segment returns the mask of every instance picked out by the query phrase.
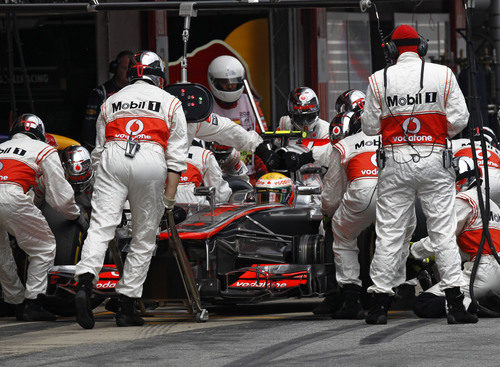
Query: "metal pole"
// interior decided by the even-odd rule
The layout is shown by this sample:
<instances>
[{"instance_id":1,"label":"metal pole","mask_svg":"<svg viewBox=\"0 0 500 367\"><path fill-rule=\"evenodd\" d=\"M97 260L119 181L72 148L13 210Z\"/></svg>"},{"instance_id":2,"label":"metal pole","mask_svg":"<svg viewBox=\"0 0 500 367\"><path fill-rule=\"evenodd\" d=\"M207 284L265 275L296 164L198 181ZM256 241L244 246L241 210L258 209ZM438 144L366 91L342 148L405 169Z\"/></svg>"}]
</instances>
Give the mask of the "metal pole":
<instances>
[{"instance_id":1,"label":"metal pole","mask_svg":"<svg viewBox=\"0 0 500 367\"><path fill-rule=\"evenodd\" d=\"M122 2L97 4L75 3L49 3L27 4L0 4L0 12L29 12L33 13L50 12L88 12L118 10L136 10L140 11L155 10L178 10L183 1L163 1L159 2ZM332 0L262 0L257 3L235 1L231 2L220 0L195 2L195 10L215 10L219 11L232 10L263 10L273 8L321 8L325 7L338 8L359 8L359 1L355 0L346 0L342 1ZM378 2L397 2L394 0L378 0Z\"/></svg>"}]
</instances>

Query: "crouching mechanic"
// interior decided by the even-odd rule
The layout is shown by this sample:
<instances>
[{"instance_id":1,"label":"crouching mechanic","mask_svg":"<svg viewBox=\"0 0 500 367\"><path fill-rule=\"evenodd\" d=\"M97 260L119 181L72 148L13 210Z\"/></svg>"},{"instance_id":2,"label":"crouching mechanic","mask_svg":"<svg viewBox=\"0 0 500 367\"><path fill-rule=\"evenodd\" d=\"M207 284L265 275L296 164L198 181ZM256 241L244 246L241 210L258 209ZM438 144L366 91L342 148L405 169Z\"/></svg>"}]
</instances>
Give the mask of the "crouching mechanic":
<instances>
[{"instance_id":1,"label":"crouching mechanic","mask_svg":"<svg viewBox=\"0 0 500 367\"><path fill-rule=\"evenodd\" d=\"M128 199L132 217L132 238L121 278L116 288L119 297L120 309L116 315L116 325L121 326L139 326L145 323L134 308L135 300L140 297L155 246L157 229L165 209L162 200L168 209L172 210L180 173L185 170L188 147L186 136L186 121L180 101L162 89L165 79L165 65L159 56L152 52L144 51L135 54L128 72L131 83L106 100L97 121L96 147L92 153L96 176L92 199L92 214L88 234L83 246L81 261L76 266L76 275L79 281L79 289L75 297L76 318L81 327L89 329L94 326L94 319L89 303L89 298L103 263L109 241L115 236L115 229L121 220L124 202Z\"/></svg>"},{"instance_id":2,"label":"crouching mechanic","mask_svg":"<svg viewBox=\"0 0 500 367\"><path fill-rule=\"evenodd\" d=\"M19 320L32 321L55 320L56 316L44 309L39 298L46 293L48 272L54 261L56 248L55 238L40 210L33 203L33 199L26 193L33 185L42 176L45 188L45 200L68 220L77 220L80 225L86 228L86 221L75 202L72 188L64 178L63 170L56 149L45 143L45 129L42 120L33 114L24 114L17 119L10 131L10 140L0 144L0 283L2 287L5 302L17 305L16 315ZM16 265L9 243L8 233L16 237L19 247L28 254L29 262L25 289L18 276Z\"/></svg>"},{"instance_id":3,"label":"crouching mechanic","mask_svg":"<svg viewBox=\"0 0 500 367\"><path fill-rule=\"evenodd\" d=\"M465 296L465 305L468 306L471 302L469 291L469 284L474 260L483 234L482 219L482 214L479 209L477 187L473 160L467 157L454 158L457 174L457 187L458 195L456 196L455 211L457 219L456 237L458 246L467 259L462 272L465 281L461 289ZM480 305L488 301L488 296L496 294L496 312L500 312L498 293L500 289L500 266L492 254L489 245L485 243L474 284L474 292L478 299ZM431 318L446 317L445 295L442 289L442 283L438 283L419 295L414 306L414 310L417 316ZM490 200L489 228L493 244L498 253L500 250L500 209L494 201ZM411 245L411 254L418 259L423 259L434 255L434 250L429 238L429 236ZM457 322L449 312L447 316L452 323ZM483 305L488 307L488 303Z\"/></svg>"},{"instance_id":4,"label":"crouching mechanic","mask_svg":"<svg viewBox=\"0 0 500 367\"><path fill-rule=\"evenodd\" d=\"M492 130L487 127L483 127L483 135L486 140L487 157L490 192L490 198L498 205L500 205L500 152L498 149L498 144L496 136ZM463 139L456 139L452 140L452 148L455 157L463 156L472 158L472 151L470 147L470 139ZM476 153L479 167L484 167L484 161L482 156L481 141L475 140ZM473 138L476 139L481 136L477 135Z\"/></svg>"},{"instance_id":5,"label":"crouching mechanic","mask_svg":"<svg viewBox=\"0 0 500 367\"><path fill-rule=\"evenodd\" d=\"M407 228L413 223L415 199L420 198L430 238L436 249L436 261L454 320L461 323L478 322L476 318L465 310L461 297L462 280L459 255L455 237L456 221L454 210L455 195L454 176L449 152L445 151L447 138L456 135L467 125L469 115L465 101L452 70L442 65L426 63L423 58L427 51L427 42L411 26L401 25L395 29L389 42L390 56L398 62L394 65L378 71L370 77L362 120L363 131L368 135L382 135L382 146L380 152L379 179L377 194L376 225L377 240L375 253L370 268L370 275L374 284L367 291L374 294L374 303L366 319L367 324L386 324L389 302L398 278L397 267L403 253L407 252L405 239ZM422 103L407 101L403 96L422 99Z\"/></svg>"},{"instance_id":6,"label":"crouching mechanic","mask_svg":"<svg viewBox=\"0 0 500 367\"><path fill-rule=\"evenodd\" d=\"M211 186L215 188L215 204L227 203L232 192L227 182L223 179L221 170L212 152L201 147L192 145L189 149L186 163L188 168L180 177L178 189L175 198L176 203L198 204L207 204L206 198L202 196L194 196L194 188L202 186Z\"/></svg>"}]
</instances>

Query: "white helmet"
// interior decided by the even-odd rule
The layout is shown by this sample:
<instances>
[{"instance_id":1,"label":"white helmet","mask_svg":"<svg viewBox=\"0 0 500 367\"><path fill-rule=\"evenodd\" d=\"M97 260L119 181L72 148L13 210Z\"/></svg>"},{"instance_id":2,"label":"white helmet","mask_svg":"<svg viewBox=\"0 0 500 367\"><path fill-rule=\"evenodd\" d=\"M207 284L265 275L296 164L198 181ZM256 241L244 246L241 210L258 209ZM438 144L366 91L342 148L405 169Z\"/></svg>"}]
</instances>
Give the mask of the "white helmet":
<instances>
[{"instance_id":1,"label":"white helmet","mask_svg":"<svg viewBox=\"0 0 500 367\"><path fill-rule=\"evenodd\" d=\"M211 62L208 68L208 83L212 93L218 99L224 102L233 103L239 99L243 91L243 81L245 77L245 69L239 60L232 56L224 55L216 58Z\"/></svg>"}]
</instances>

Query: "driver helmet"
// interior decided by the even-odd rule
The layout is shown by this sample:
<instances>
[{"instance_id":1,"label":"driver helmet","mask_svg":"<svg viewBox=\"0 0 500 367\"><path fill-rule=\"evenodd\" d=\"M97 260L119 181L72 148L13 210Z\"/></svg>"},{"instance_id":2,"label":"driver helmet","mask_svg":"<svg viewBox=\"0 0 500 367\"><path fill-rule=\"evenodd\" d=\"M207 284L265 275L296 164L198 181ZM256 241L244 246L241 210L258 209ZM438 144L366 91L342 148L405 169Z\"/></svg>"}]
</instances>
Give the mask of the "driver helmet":
<instances>
[{"instance_id":1,"label":"driver helmet","mask_svg":"<svg viewBox=\"0 0 500 367\"><path fill-rule=\"evenodd\" d=\"M338 113L345 112L363 110L365 101L365 93L359 90L349 89L341 94L337 99L335 107Z\"/></svg>"},{"instance_id":2,"label":"driver helmet","mask_svg":"<svg viewBox=\"0 0 500 367\"><path fill-rule=\"evenodd\" d=\"M213 95L220 101L228 103L234 103L239 99L243 91L244 86L245 70L241 62L237 58L227 55L216 57L211 63L208 68L208 84Z\"/></svg>"},{"instance_id":3,"label":"driver helmet","mask_svg":"<svg viewBox=\"0 0 500 367\"><path fill-rule=\"evenodd\" d=\"M255 185L257 196L257 200L258 204L278 203L290 206L292 206L295 198L295 189L292 180L288 177L280 173L272 172L262 175Z\"/></svg>"},{"instance_id":4,"label":"driver helmet","mask_svg":"<svg viewBox=\"0 0 500 367\"><path fill-rule=\"evenodd\" d=\"M457 192L465 191L470 189L477 185L477 182L475 172L474 163L472 158L463 156L453 158L453 167L455 171L456 177L456 188ZM481 179L479 183L481 185Z\"/></svg>"},{"instance_id":5,"label":"driver helmet","mask_svg":"<svg viewBox=\"0 0 500 367\"><path fill-rule=\"evenodd\" d=\"M44 142L46 141L45 133L45 129L43 121L37 116L33 114L23 114L18 117L12 126L9 132L9 135L12 139L12 136L18 133L21 133L30 137L30 138Z\"/></svg>"},{"instance_id":6,"label":"driver helmet","mask_svg":"<svg viewBox=\"0 0 500 367\"><path fill-rule=\"evenodd\" d=\"M163 89L166 79L166 69L164 61L155 53L151 51L139 51L131 57L129 68L127 72L127 75L131 83L132 83L138 80L143 80L158 87Z\"/></svg>"},{"instance_id":7,"label":"driver helmet","mask_svg":"<svg viewBox=\"0 0 500 367\"><path fill-rule=\"evenodd\" d=\"M310 130L317 121L319 117L320 109L318 97L312 89L307 87L299 87L290 92L288 100L288 113L294 126L301 130Z\"/></svg>"},{"instance_id":8,"label":"driver helmet","mask_svg":"<svg viewBox=\"0 0 500 367\"><path fill-rule=\"evenodd\" d=\"M76 191L84 191L90 184L94 174L91 162L91 158L87 149L78 145L72 145L65 148L61 153L61 159L66 179Z\"/></svg>"}]
</instances>

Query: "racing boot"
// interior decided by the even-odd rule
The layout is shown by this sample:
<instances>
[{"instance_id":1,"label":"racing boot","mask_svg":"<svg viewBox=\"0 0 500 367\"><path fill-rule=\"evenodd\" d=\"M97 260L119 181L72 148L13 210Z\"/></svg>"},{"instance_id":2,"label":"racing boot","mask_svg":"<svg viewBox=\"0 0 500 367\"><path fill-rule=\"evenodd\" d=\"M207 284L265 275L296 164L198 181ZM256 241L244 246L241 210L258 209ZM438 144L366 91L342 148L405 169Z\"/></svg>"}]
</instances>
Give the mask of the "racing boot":
<instances>
[{"instance_id":1,"label":"racing boot","mask_svg":"<svg viewBox=\"0 0 500 367\"><path fill-rule=\"evenodd\" d=\"M344 300L340 309L332 313L332 319L364 319L365 317L364 311L360 301L360 298L362 289L359 285L353 284L345 284L342 288L342 292L344 296Z\"/></svg>"},{"instance_id":2,"label":"racing boot","mask_svg":"<svg viewBox=\"0 0 500 367\"><path fill-rule=\"evenodd\" d=\"M92 329L95 324L94 316L90 304L90 298L92 293L94 276L89 273L85 273L78 276L78 290L75 296L76 320L81 327L85 329Z\"/></svg>"},{"instance_id":3,"label":"racing boot","mask_svg":"<svg viewBox=\"0 0 500 367\"><path fill-rule=\"evenodd\" d=\"M459 287L454 287L452 288L445 289L445 293L447 304L447 316L448 324L455 324L474 323L478 323L478 317L470 312L466 311L463 301L464 301L464 295L461 291Z\"/></svg>"},{"instance_id":4,"label":"racing boot","mask_svg":"<svg viewBox=\"0 0 500 367\"><path fill-rule=\"evenodd\" d=\"M367 324L387 324L387 314L389 306L390 300L390 295L386 293L374 293L374 303L368 312L368 314L365 320Z\"/></svg>"},{"instance_id":5,"label":"racing boot","mask_svg":"<svg viewBox=\"0 0 500 367\"><path fill-rule=\"evenodd\" d=\"M332 315L335 311L339 310L341 306L343 301L342 294L337 290L333 290L335 291L330 291L326 293L323 301L319 304L312 310L313 314L318 315Z\"/></svg>"},{"instance_id":6,"label":"racing boot","mask_svg":"<svg viewBox=\"0 0 500 367\"><path fill-rule=\"evenodd\" d=\"M144 320L136 309L135 306L135 299L121 294L119 296L119 308L117 312L115 317L117 326L141 326L144 324Z\"/></svg>"},{"instance_id":7,"label":"racing boot","mask_svg":"<svg viewBox=\"0 0 500 367\"><path fill-rule=\"evenodd\" d=\"M41 303L38 299L25 299L24 306L22 310L22 321L55 321L57 317L50 312L44 309Z\"/></svg>"}]
</instances>

